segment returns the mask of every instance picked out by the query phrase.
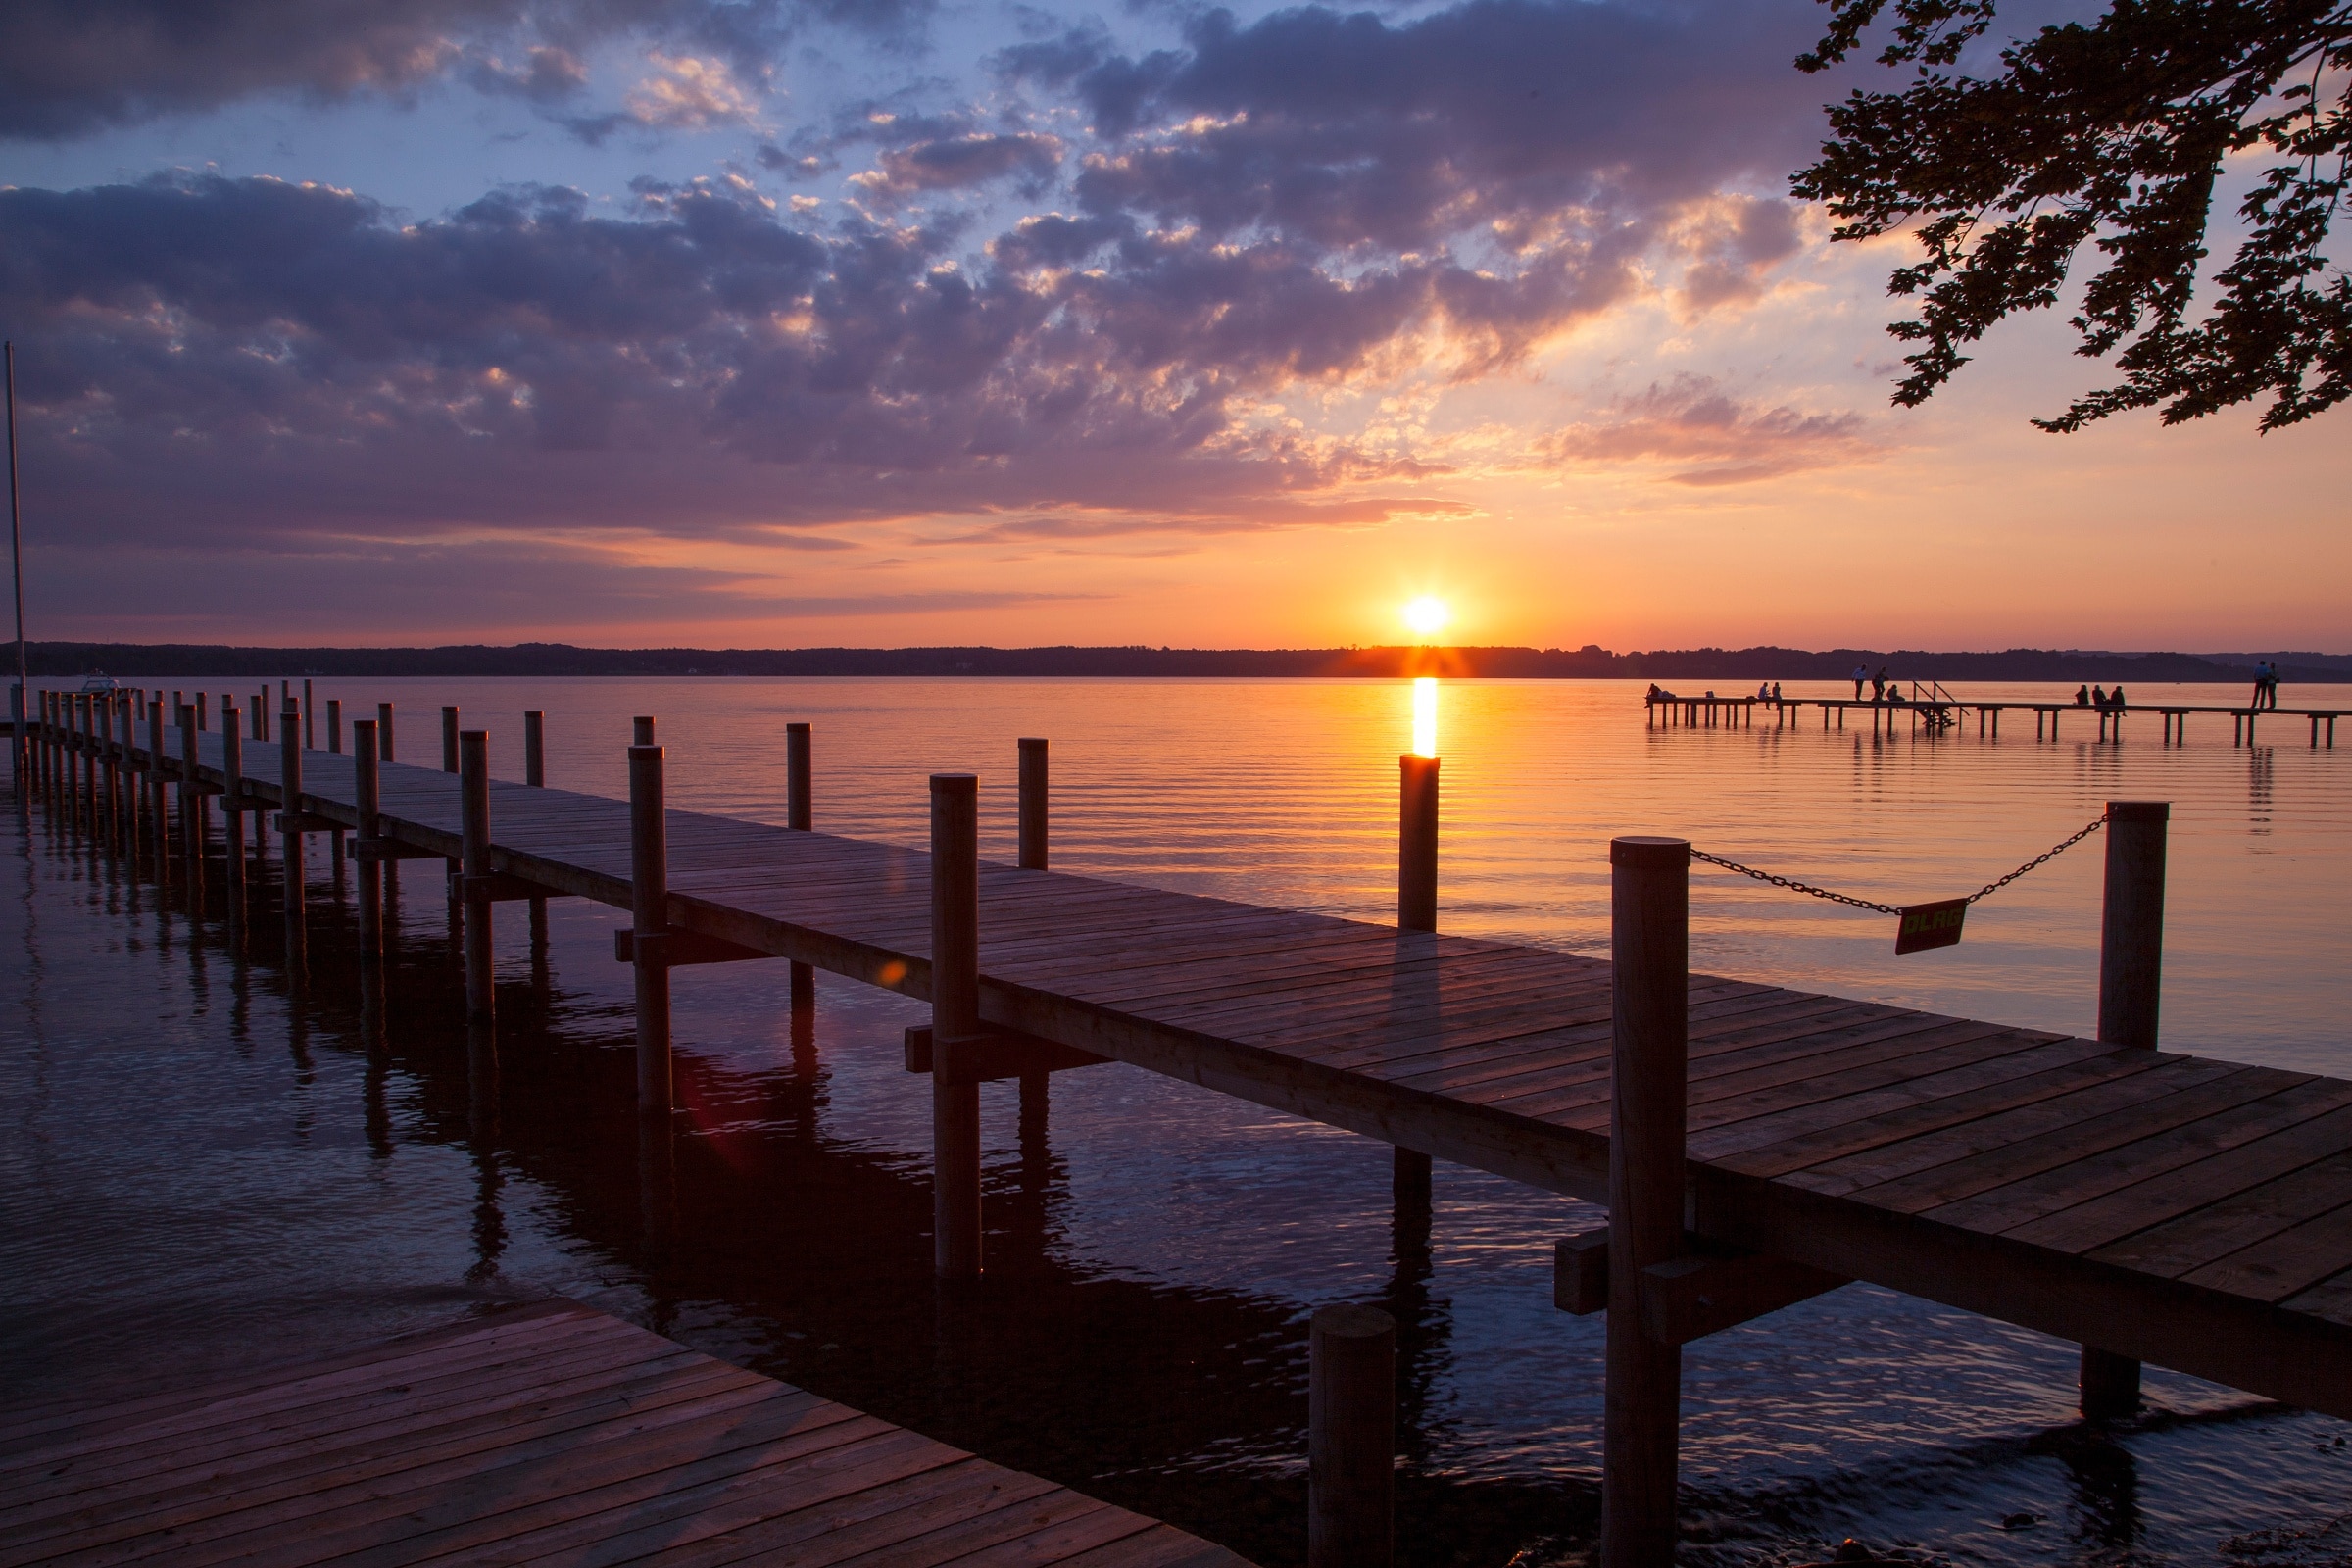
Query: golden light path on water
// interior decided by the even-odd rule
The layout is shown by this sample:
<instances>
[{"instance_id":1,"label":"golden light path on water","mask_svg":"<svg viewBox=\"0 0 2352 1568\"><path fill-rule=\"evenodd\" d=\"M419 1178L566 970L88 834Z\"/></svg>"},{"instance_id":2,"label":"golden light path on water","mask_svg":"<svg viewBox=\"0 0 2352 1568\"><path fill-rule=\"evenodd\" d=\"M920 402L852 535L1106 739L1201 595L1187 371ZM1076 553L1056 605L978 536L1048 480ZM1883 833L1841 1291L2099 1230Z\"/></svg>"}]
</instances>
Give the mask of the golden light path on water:
<instances>
[{"instance_id":1,"label":"golden light path on water","mask_svg":"<svg viewBox=\"0 0 2352 1568\"><path fill-rule=\"evenodd\" d=\"M1411 684L1411 749L1415 755L1432 758L1438 756L1439 683L1437 677L1416 677Z\"/></svg>"}]
</instances>

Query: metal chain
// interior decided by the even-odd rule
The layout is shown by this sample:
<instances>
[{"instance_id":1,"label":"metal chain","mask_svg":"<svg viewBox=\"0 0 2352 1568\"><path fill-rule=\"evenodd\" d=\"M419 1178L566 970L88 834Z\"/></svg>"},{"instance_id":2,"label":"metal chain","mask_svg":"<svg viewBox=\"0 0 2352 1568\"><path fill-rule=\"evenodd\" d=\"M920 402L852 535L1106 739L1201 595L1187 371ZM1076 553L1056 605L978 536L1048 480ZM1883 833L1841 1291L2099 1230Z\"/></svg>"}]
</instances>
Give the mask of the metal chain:
<instances>
[{"instance_id":1,"label":"metal chain","mask_svg":"<svg viewBox=\"0 0 2352 1568\"><path fill-rule=\"evenodd\" d=\"M1751 867L1693 848L1691 858L1768 884L1831 902L1886 914L1901 914L1901 907L1883 903L1859 899ZM1967 897L1965 902L1971 905L1996 892L2029 873L2100 829L2107 821L2103 814L2047 851Z\"/></svg>"}]
</instances>

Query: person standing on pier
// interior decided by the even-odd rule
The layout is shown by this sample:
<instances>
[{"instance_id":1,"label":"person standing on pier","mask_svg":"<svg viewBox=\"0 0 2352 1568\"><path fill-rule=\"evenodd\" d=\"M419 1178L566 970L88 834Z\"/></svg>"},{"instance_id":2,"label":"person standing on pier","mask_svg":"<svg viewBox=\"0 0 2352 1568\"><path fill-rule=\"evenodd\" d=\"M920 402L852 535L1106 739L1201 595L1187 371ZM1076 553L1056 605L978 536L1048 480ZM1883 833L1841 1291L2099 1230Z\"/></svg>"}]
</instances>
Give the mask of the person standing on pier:
<instances>
[{"instance_id":1,"label":"person standing on pier","mask_svg":"<svg viewBox=\"0 0 2352 1568\"><path fill-rule=\"evenodd\" d=\"M1863 687L1868 677L1867 666L1857 665L1852 672L1852 676L1854 687L1854 698L1857 702L1861 699Z\"/></svg>"},{"instance_id":2,"label":"person standing on pier","mask_svg":"<svg viewBox=\"0 0 2352 1568\"><path fill-rule=\"evenodd\" d=\"M1884 700L1886 680L1886 670L1883 665L1876 675L1870 678L1871 699L1874 704Z\"/></svg>"}]
</instances>

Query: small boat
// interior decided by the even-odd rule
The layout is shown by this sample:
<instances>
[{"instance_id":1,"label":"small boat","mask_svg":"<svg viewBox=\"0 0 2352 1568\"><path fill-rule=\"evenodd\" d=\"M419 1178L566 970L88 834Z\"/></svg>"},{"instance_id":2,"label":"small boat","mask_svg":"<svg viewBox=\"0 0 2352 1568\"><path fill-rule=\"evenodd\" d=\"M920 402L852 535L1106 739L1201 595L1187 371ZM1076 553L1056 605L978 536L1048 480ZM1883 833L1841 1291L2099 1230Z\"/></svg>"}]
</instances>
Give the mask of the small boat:
<instances>
[{"instance_id":1,"label":"small boat","mask_svg":"<svg viewBox=\"0 0 2352 1568\"><path fill-rule=\"evenodd\" d=\"M122 690L120 682L102 672L98 672L87 676L79 689L79 694L84 695L110 694Z\"/></svg>"}]
</instances>

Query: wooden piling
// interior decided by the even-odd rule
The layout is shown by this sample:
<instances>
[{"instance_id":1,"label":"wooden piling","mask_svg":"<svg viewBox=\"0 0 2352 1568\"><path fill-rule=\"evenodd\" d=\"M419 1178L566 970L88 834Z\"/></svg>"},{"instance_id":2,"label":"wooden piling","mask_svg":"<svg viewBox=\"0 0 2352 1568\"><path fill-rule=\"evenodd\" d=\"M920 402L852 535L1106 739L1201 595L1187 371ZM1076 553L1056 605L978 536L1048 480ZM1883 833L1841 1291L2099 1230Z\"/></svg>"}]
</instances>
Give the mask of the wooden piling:
<instances>
[{"instance_id":1,"label":"wooden piling","mask_svg":"<svg viewBox=\"0 0 2352 1568\"><path fill-rule=\"evenodd\" d=\"M470 1021L489 1023L495 1014L493 972L493 903L486 891L490 874L490 803L486 731L468 730L460 734L462 874L465 929L464 952L466 1002Z\"/></svg>"},{"instance_id":2,"label":"wooden piling","mask_svg":"<svg viewBox=\"0 0 2352 1568\"><path fill-rule=\"evenodd\" d=\"M305 902L307 859L304 832L309 818L304 788L302 711L290 690L282 690L278 741L280 756L280 808L282 910L285 935L285 969L298 987L307 974L307 911Z\"/></svg>"},{"instance_id":3,"label":"wooden piling","mask_svg":"<svg viewBox=\"0 0 2352 1568\"><path fill-rule=\"evenodd\" d=\"M222 806L227 913L232 924L242 925L246 904L245 825L244 814L246 792L242 762L242 738L239 721L241 714L237 707L224 702L221 710Z\"/></svg>"},{"instance_id":4,"label":"wooden piling","mask_svg":"<svg viewBox=\"0 0 2352 1568\"><path fill-rule=\"evenodd\" d=\"M316 750L315 710L313 701L313 681L309 678L304 678L301 707L303 737L302 743L305 749Z\"/></svg>"},{"instance_id":5,"label":"wooden piling","mask_svg":"<svg viewBox=\"0 0 2352 1568\"><path fill-rule=\"evenodd\" d=\"M1024 737L1017 740L1018 771L1017 838L1019 866L1044 871L1049 863L1049 759L1047 738Z\"/></svg>"},{"instance_id":6,"label":"wooden piling","mask_svg":"<svg viewBox=\"0 0 2352 1568\"><path fill-rule=\"evenodd\" d=\"M524 711L524 754L526 786L544 787L546 783L544 748L544 711L535 710Z\"/></svg>"},{"instance_id":7,"label":"wooden piling","mask_svg":"<svg viewBox=\"0 0 2352 1568\"><path fill-rule=\"evenodd\" d=\"M164 711L159 691L147 708L149 769L148 781L151 847L158 883L168 884L171 843L169 820L168 779L164 734Z\"/></svg>"},{"instance_id":8,"label":"wooden piling","mask_svg":"<svg viewBox=\"0 0 2352 1568\"><path fill-rule=\"evenodd\" d=\"M380 839L380 765L376 721L362 719L354 722L354 801L358 822L355 846L359 866L358 923L363 964L377 957L381 951L382 895L382 867L376 854Z\"/></svg>"},{"instance_id":9,"label":"wooden piling","mask_svg":"<svg viewBox=\"0 0 2352 1568\"><path fill-rule=\"evenodd\" d=\"M1402 930L1431 932L1437 929L1439 799L1440 759L1407 753L1400 757L1400 795L1397 924Z\"/></svg>"},{"instance_id":10,"label":"wooden piling","mask_svg":"<svg viewBox=\"0 0 2352 1568\"><path fill-rule=\"evenodd\" d=\"M637 715L632 720L633 744L639 746L650 746L655 744L655 717L648 715Z\"/></svg>"},{"instance_id":11,"label":"wooden piling","mask_svg":"<svg viewBox=\"0 0 2352 1568\"><path fill-rule=\"evenodd\" d=\"M451 773L460 772L460 710L458 707L444 705L441 710L442 725L442 770Z\"/></svg>"},{"instance_id":12,"label":"wooden piling","mask_svg":"<svg viewBox=\"0 0 2352 1568\"><path fill-rule=\"evenodd\" d=\"M2132 1049L2156 1049L2159 1029L2163 917L2169 802L2112 802L2108 803L2100 972L2098 1040ZM2080 1362L2080 1408L2086 1419L2101 1420L2129 1416L2141 1406L2139 1360L2084 1344Z\"/></svg>"},{"instance_id":13,"label":"wooden piling","mask_svg":"<svg viewBox=\"0 0 2352 1568\"><path fill-rule=\"evenodd\" d=\"M396 761L394 726L394 705L388 701L377 704L376 727L380 761Z\"/></svg>"},{"instance_id":14,"label":"wooden piling","mask_svg":"<svg viewBox=\"0 0 2352 1568\"><path fill-rule=\"evenodd\" d=\"M1396 1356L1396 1324L1388 1313L1366 1305L1338 1304L1321 1307L1310 1318L1308 1568L1386 1568L1394 1561Z\"/></svg>"},{"instance_id":15,"label":"wooden piling","mask_svg":"<svg viewBox=\"0 0 2352 1568\"><path fill-rule=\"evenodd\" d=\"M650 742L652 720L639 718L636 733L650 738L629 748L632 923L632 952L636 1003L637 1104L640 1116L667 1118L672 1106L670 990L665 949L667 902L662 748Z\"/></svg>"},{"instance_id":16,"label":"wooden piling","mask_svg":"<svg viewBox=\"0 0 2352 1568\"><path fill-rule=\"evenodd\" d=\"M1669 1568L1676 1546L1680 1347L1653 1339L1643 1326L1639 1292L1642 1269L1674 1259L1683 1250L1688 1036L1688 932L1690 845L1679 838L1622 837L1612 841L1612 1107L1609 1149L1610 1288L1606 1329L1601 1568Z\"/></svg>"},{"instance_id":17,"label":"wooden piling","mask_svg":"<svg viewBox=\"0 0 2352 1568\"><path fill-rule=\"evenodd\" d=\"M329 698L326 703L329 754L341 755L344 749L341 704L339 699Z\"/></svg>"},{"instance_id":18,"label":"wooden piling","mask_svg":"<svg viewBox=\"0 0 2352 1568\"><path fill-rule=\"evenodd\" d=\"M786 725L787 800L787 826L793 830L812 831L812 785L811 725L807 722L791 722Z\"/></svg>"},{"instance_id":19,"label":"wooden piling","mask_svg":"<svg viewBox=\"0 0 2352 1568\"><path fill-rule=\"evenodd\" d=\"M787 828L800 831L812 831L812 781L811 725L808 722L788 722L786 726L786 803ZM789 1004L797 1016L813 1008L813 966L795 960L789 963Z\"/></svg>"},{"instance_id":20,"label":"wooden piling","mask_svg":"<svg viewBox=\"0 0 2352 1568\"><path fill-rule=\"evenodd\" d=\"M979 1086L953 1073L960 1054L979 1034L977 980L977 778L969 774L935 774L930 777L931 832L931 1000L933 1015L933 1093L935 1272L944 1282L977 1279L982 1269Z\"/></svg>"},{"instance_id":21,"label":"wooden piling","mask_svg":"<svg viewBox=\"0 0 2352 1568\"><path fill-rule=\"evenodd\" d=\"M203 858L205 845L204 803L198 767L198 736L202 715L198 707L182 706L179 710L181 754L179 783L184 885L190 913L201 913L204 887Z\"/></svg>"}]
</instances>

